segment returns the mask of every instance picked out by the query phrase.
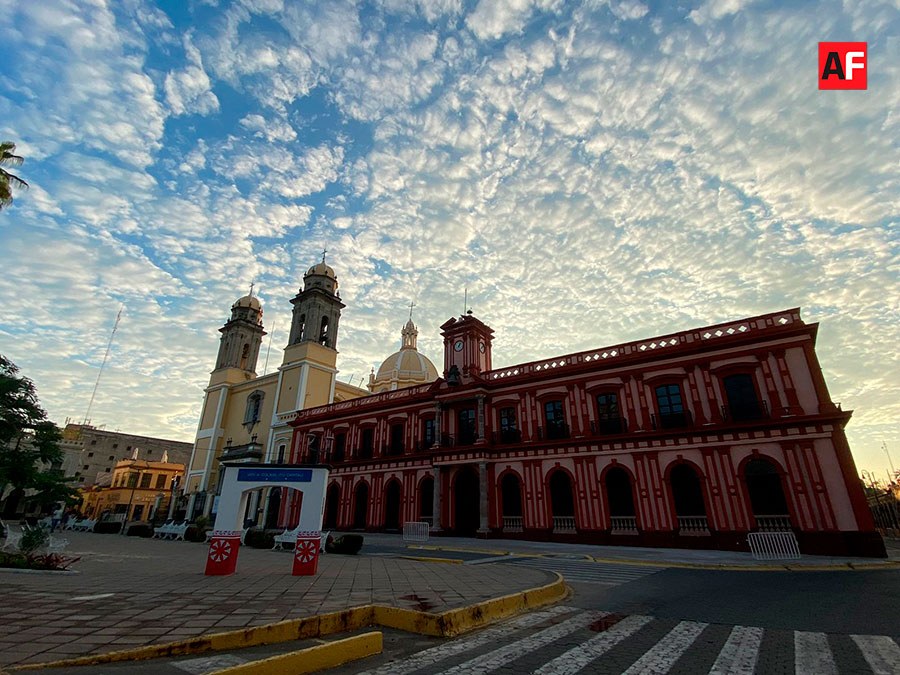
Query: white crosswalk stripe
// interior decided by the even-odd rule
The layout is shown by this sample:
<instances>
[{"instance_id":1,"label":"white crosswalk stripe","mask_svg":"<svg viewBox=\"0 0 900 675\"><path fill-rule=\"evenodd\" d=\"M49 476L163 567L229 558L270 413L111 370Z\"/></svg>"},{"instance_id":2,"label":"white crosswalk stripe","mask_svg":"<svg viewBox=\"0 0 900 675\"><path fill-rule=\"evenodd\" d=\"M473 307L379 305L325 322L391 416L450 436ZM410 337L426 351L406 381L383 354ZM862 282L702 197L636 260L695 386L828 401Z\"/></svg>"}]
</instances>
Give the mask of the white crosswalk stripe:
<instances>
[{"instance_id":1,"label":"white crosswalk stripe","mask_svg":"<svg viewBox=\"0 0 900 675\"><path fill-rule=\"evenodd\" d=\"M512 660L537 650L555 641L572 633L580 628L584 628L607 615L606 612L587 611L567 619L556 625L538 632L528 637L506 645L484 655L479 656L447 670L442 671L443 675L453 675L476 672L482 674L490 672L507 664Z\"/></svg>"},{"instance_id":2,"label":"white crosswalk stripe","mask_svg":"<svg viewBox=\"0 0 900 675\"><path fill-rule=\"evenodd\" d=\"M853 635L852 638L862 652L864 657L875 675L895 675L900 669L900 648L892 638L885 636Z\"/></svg>"},{"instance_id":3,"label":"white crosswalk stripe","mask_svg":"<svg viewBox=\"0 0 900 675\"><path fill-rule=\"evenodd\" d=\"M535 675L571 675L579 672L591 662L597 659L626 638L632 635L652 620L653 617L634 615L621 620L605 631L591 638L544 665L535 671Z\"/></svg>"},{"instance_id":4,"label":"white crosswalk stripe","mask_svg":"<svg viewBox=\"0 0 900 675\"><path fill-rule=\"evenodd\" d=\"M794 632L795 651L795 674L800 675L837 675L838 670L826 635L822 633L798 631Z\"/></svg>"},{"instance_id":5,"label":"white crosswalk stripe","mask_svg":"<svg viewBox=\"0 0 900 675\"><path fill-rule=\"evenodd\" d=\"M400 675L417 670L464 652L473 650L507 637L516 630L533 626L552 618L581 611L570 607L553 607L548 609L524 615L479 632L470 637L460 638L423 651L400 662L388 664L380 668L366 672L372 675Z\"/></svg>"},{"instance_id":6,"label":"white crosswalk stripe","mask_svg":"<svg viewBox=\"0 0 900 675\"><path fill-rule=\"evenodd\" d=\"M708 675L752 675L755 670L764 629L755 627L735 626L728 637L710 671Z\"/></svg>"},{"instance_id":7,"label":"white crosswalk stripe","mask_svg":"<svg viewBox=\"0 0 900 675\"><path fill-rule=\"evenodd\" d=\"M699 622L682 621L628 669L623 675L654 675L667 673L683 653L687 650L708 624Z\"/></svg>"},{"instance_id":8,"label":"white crosswalk stripe","mask_svg":"<svg viewBox=\"0 0 900 675\"><path fill-rule=\"evenodd\" d=\"M568 582L589 583L622 584L656 573L666 568L661 567L638 565L622 565L611 563L599 563L583 560L576 560L547 557L519 557L512 559L506 559L506 563L560 572Z\"/></svg>"},{"instance_id":9,"label":"white crosswalk stripe","mask_svg":"<svg viewBox=\"0 0 900 675\"><path fill-rule=\"evenodd\" d=\"M616 670L624 675L662 675L670 672L685 657L680 668L711 675L754 675L758 668L777 657L764 649L776 649L781 639L766 643L764 627L733 626L728 634L703 622L659 619L641 614L619 618L603 611L591 611L570 607L555 607L518 617L467 636L452 640L366 672L376 675L406 675L413 672L448 675L487 674L512 664L515 672L531 672L535 675L573 675L593 672L614 662ZM794 651L794 670L797 675L835 675L839 672L827 634L819 632L795 631L793 635ZM843 640L842 645L854 644L859 653L841 655L860 664L867 663L873 675L895 675L900 672L900 646L891 636L851 635L852 641ZM632 640L642 645L637 651Z\"/></svg>"}]
</instances>

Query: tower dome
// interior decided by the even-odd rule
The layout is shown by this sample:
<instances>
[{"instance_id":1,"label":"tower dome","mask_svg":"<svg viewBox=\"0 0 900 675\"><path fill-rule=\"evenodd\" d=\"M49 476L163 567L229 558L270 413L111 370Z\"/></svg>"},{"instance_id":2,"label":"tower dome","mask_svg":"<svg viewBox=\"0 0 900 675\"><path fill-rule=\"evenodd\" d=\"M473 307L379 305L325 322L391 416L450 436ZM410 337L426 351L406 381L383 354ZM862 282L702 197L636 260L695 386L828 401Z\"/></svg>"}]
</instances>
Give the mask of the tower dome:
<instances>
[{"instance_id":1,"label":"tower dome","mask_svg":"<svg viewBox=\"0 0 900 675\"><path fill-rule=\"evenodd\" d=\"M418 330L410 318L401 331L401 349L385 359L376 373L370 374L368 387L371 392L378 393L431 382L437 379L438 375L436 368L429 358L417 350L417 340Z\"/></svg>"}]
</instances>

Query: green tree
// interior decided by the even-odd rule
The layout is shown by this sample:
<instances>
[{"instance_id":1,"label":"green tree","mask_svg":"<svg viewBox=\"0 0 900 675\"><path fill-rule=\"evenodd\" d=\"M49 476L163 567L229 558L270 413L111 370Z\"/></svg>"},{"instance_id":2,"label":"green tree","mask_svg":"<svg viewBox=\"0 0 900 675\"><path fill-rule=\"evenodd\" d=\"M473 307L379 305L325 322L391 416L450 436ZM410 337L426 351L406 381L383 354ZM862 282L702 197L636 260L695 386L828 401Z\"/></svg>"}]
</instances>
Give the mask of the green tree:
<instances>
[{"instance_id":1,"label":"green tree","mask_svg":"<svg viewBox=\"0 0 900 675\"><path fill-rule=\"evenodd\" d=\"M32 490L36 493L29 497L46 509L56 503L76 503L78 490L55 467L62 462L62 451L60 447L61 434L57 426L47 419L46 413L41 407L32 381L19 375L19 369L4 356L0 354L0 501L8 489L25 491Z\"/></svg>"},{"instance_id":2,"label":"green tree","mask_svg":"<svg viewBox=\"0 0 900 675\"><path fill-rule=\"evenodd\" d=\"M28 189L28 183L5 169L4 166L18 166L22 164L24 160L21 156L14 154L16 147L14 143L8 141L0 143L0 210L5 207L10 205L13 200L12 187Z\"/></svg>"}]
</instances>

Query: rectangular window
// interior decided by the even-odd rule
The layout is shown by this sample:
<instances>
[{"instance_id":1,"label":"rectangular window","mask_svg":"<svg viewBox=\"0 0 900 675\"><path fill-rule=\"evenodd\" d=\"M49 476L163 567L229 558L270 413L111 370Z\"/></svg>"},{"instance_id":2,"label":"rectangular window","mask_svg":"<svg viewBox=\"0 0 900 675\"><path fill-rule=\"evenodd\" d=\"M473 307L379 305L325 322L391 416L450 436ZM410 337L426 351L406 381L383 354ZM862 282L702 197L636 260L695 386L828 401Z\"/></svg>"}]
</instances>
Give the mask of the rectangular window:
<instances>
[{"instance_id":1,"label":"rectangular window","mask_svg":"<svg viewBox=\"0 0 900 675\"><path fill-rule=\"evenodd\" d=\"M83 471L84 469L85 471L89 469L89 465L84 465L83 467Z\"/></svg>"},{"instance_id":2,"label":"rectangular window","mask_svg":"<svg viewBox=\"0 0 900 675\"><path fill-rule=\"evenodd\" d=\"M142 473L140 479L140 488L150 488L152 478L152 474L148 473Z\"/></svg>"},{"instance_id":3,"label":"rectangular window","mask_svg":"<svg viewBox=\"0 0 900 675\"><path fill-rule=\"evenodd\" d=\"M499 410L500 434L500 441L503 443L513 443L521 440L521 434L518 428L516 411L515 407L504 407Z\"/></svg>"},{"instance_id":4,"label":"rectangular window","mask_svg":"<svg viewBox=\"0 0 900 675\"><path fill-rule=\"evenodd\" d=\"M564 438L568 437L568 430L563 409L563 403L560 399L553 401L547 401L544 405L544 412L546 431L546 436L549 440Z\"/></svg>"},{"instance_id":5,"label":"rectangular window","mask_svg":"<svg viewBox=\"0 0 900 675\"><path fill-rule=\"evenodd\" d=\"M118 448L118 444L116 443L115 442L112 446L113 449L117 449Z\"/></svg>"},{"instance_id":6,"label":"rectangular window","mask_svg":"<svg viewBox=\"0 0 900 675\"><path fill-rule=\"evenodd\" d=\"M391 455L403 455L403 448L404 424L399 423L391 425L390 442L390 446L389 450Z\"/></svg>"},{"instance_id":7,"label":"rectangular window","mask_svg":"<svg viewBox=\"0 0 900 675\"><path fill-rule=\"evenodd\" d=\"M342 432L335 436L333 459L338 462L344 461L346 449L346 433Z\"/></svg>"},{"instance_id":8,"label":"rectangular window","mask_svg":"<svg viewBox=\"0 0 900 675\"><path fill-rule=\"evenodd\" d=\"M435 432L435 418L429 418L424 420L423 421L423 450L430 448L435 444L436 437Z\"/></svg>"},{"instance_id":9,"label":"rectangular window","mask_svg":"<svg viewBox=\"0 0 900 675\"><path fill-rule=\"evenodd\" d=\"M94 454L93 452L89 452L88 455L89 459L91 456L92 458Z\"/></svg>"},{"instance_id":10,"label":"rectangular window","mask_svg":"<svg viewBox=\"0 0 900 675\"><path fill-rule=\"evenodd\" d=\"M723 380L723 385L727 401L726 419L734 421L740 421L758 419L762 418L764 409L757 398L756 389L751 375L743 373L726 376Z\"/></svg>"},{"instance_id":11,"label":"rectangular window","mask_svg":"<svg viewBox=\"0 0 900 675\"><path fill-rule=\"evenodd\" d=\"M115 459L114 455L110 455L108 458L109 461L111 461Z\"/></svg>"},{"instance_id":12,"label":"rectangular window","mask_svg":"<svg viewBox=\"0 0 900 675\"><path fill-rule=\"evenodd\" d=\"M132 488L137 487L138 483L138 479L139 477L138 473L129 473L128 475L127 486Z\"/></svg>"},{"instance_id":13,"label":"rectangular window","mask_svg":"<svg viewBox=\"0 0 900 675\"><path fill-rule=\"evenodd\" d=\"M104 469L104 472L110 472L110 468L108 467Z\"/></svg>"},{"instance_id":14,"label":"rectangular window","mask_svg":"<svg viewBox=\"0 0 900 675\"><path fill-rule=\"evenodd\" d=\"M458 441L459 445L470 445L474 443L476 439L476 421L474 408L465 408L458 411Z\"/></svg>"},{"instance_id":15,"label":"rectangular window","mask_svg":"<svg viewBox=\"0 0 900 675\"><path fill-rule=\"evenodd\" d=\"M155 488L158 490L164 490L166 487L166 474L160 474L157 476Z\"/></svg>"},{"instance_id":16,"label":"rectangular window","mask_svg":"<svg viewBox=\"0 0 900 675\"><path fill-rule=\"evenodd\" d=\"M97 444L97 440L95 438L93 441L92 439L90 445L92 445L92 446Z\"/></svg>"},{"instance_id":17,"label":"rectangular window","mask_svg":"<svg viewBox=\"0 0 900 675\"><path fill-rule=\"evenodd\" d=\"M680 386L676 384L659 385L655 389L655 394L659 416L658 427L663 429L672 428L679 428L687 426L687 417L683 402L681 390Z\"/></svg>"},{"instance_id":18,"label":"rectangular window","mask_svg":"<svg viewBox=\"0 0 900 675\"><path fill-rule=\"evenodd\" d=\"M372 458L374 445L374 427L367 427L362 430L361 437L360 457L364 459Z\"/></svg>"},{"instance_id":19,"label":"rectangular window","mask_svg":"<svg viewBox=\"0 0 900 675\"><path fill-rule=\"evenodd\" d=\"M277 463L280 464L284 463L285 457L286 446L283 444L278 447L277 459Z\"/></svg>"},{"instance_id":20,"label":"rectangular window","mask_svg":"<svg viewBox=\"0 0 900 675\"><path fill-rule=\"evenodd\" d=\"M620 416L617 393L601 393L596 396L597 412L597 432L603 434L609 434L620 433L624 431L623 422Z\"/></svg>"}]
</instances>

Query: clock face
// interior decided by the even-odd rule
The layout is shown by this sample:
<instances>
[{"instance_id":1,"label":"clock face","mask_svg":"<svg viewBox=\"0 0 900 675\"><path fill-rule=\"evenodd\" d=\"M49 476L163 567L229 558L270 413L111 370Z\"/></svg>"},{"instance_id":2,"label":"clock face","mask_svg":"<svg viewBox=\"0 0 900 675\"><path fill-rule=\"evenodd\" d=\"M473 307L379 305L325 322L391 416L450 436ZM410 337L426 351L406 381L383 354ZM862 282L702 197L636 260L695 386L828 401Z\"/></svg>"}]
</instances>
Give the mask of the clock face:
<instances>
[{"instance_id":1,"label":"clock face","mask_svg":"<svg viewBox=\"0 0 900 675\"><path fill-rule=\"evenodd\" d=\"M480 352L483 353L485 352L486 347L484 342L481 342L479 345Z\"/></svg>"},{"instance_id":2,"label":"clock face","mask_svg":"<svg viewBox=\"0 0 900 675\"><path fill-rule=\"evenodd\" d=\"M457 340L454 345L454 349L458 352L462 350L463 348L463 341L461 340Z\"/></svg>"}]
</instances>

